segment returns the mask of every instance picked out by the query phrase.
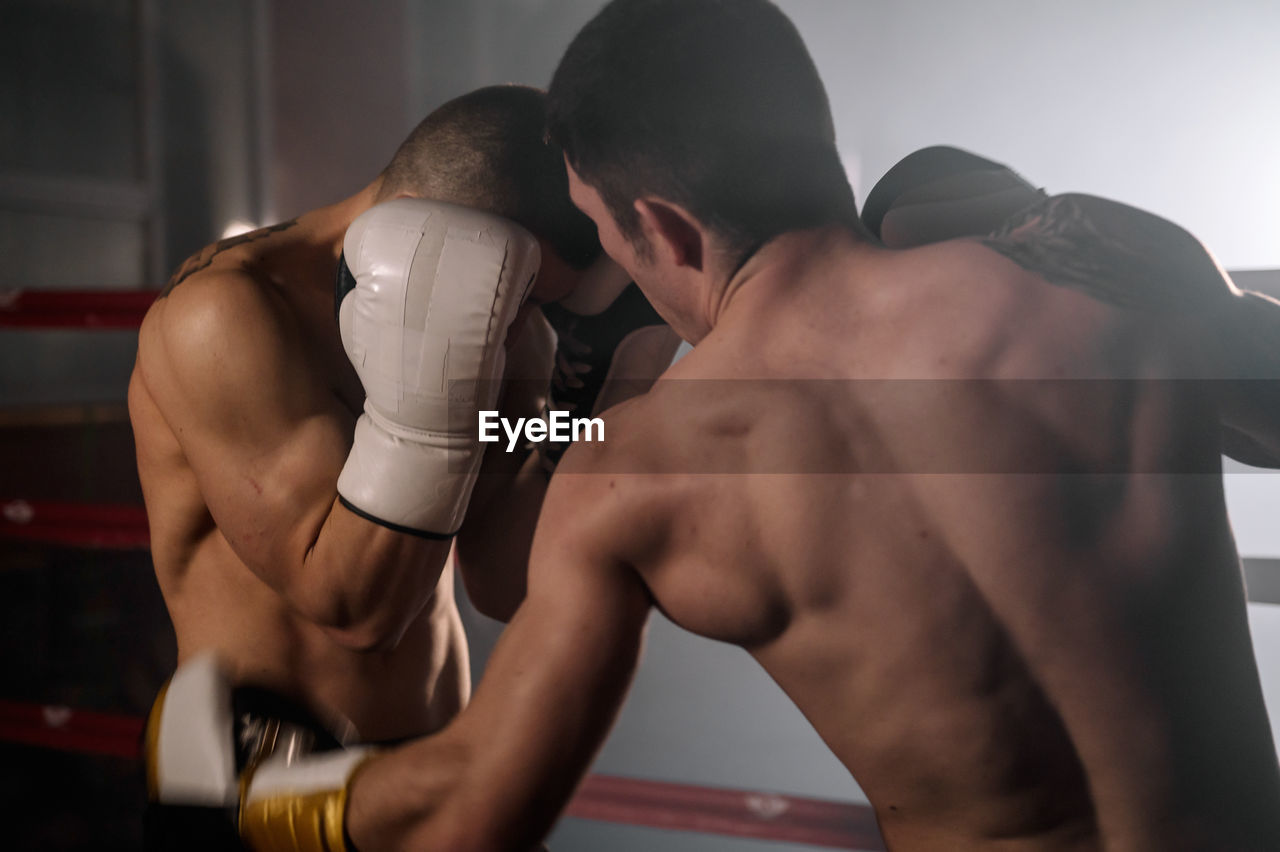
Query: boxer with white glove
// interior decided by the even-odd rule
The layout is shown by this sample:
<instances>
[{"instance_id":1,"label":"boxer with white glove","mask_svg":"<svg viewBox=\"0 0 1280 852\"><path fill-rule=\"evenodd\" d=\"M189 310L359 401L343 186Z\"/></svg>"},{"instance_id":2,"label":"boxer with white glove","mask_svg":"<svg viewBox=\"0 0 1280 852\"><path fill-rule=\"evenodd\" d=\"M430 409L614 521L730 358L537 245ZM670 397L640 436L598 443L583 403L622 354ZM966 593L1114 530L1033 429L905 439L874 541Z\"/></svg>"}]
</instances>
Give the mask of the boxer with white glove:
<instances>
[{"instance_id":1,"label":"boxer with white glove","mask_svg":"<svg viewBox=\"0 0 1280 852\"><path fill-rule=\"evenodd\" d=\"M339 320L344 347L364 386L366 398L351 451L337 485L343 505L362 516L396 530L429 537L451 537L461 524L483 455L476 428L479 410L494 408L505 362L504 339L536 275L540 259L538 243L530 233L509 220L450 204L417 199L400 199L373 207L353 222L344 239L344 258L356 285L339 303Z\"/></svg>"},{"instance_id":2,"label":"boxer with white glove","mask_svg":"<svg viewBox=\"0 0 1280 852\"><path fill-rule=\"evenodd\" d=\"M356 218L346 233L341 263L354 285L341 296L338 311L343 345L366 391L364 410L337 487L342 503L358 515L400 532L431 538L449 538L463 520L482 457L475 426L478 409L494 406L503 371L505 337L539 269L539 246L532 234L509 220L458 205L408 198L377 205ZM147 744L153 798L173 813L175 808L231 809L242 832L258 850L276 848L278 832L286 832L290 849L343 849L341 821L344 785L368 749L335 750L303 760L297 749L273 748L236 760L232 687L208 656L182 666L156 704Z\"/></svg>"},{"instance_id":3,"label":"boxer with white glove","mask_svg":"<svg viewBox=\"0 0 1280 852\"><path fill-rule=\"evenodd\" d=\"M594 225L568 199L563 154L545 141L545 94L529 87L495 85L446 102L416 127L377 177L357 193L289 220L207 246L177 271L142 323L129 403L157 580L174 625L180 665L213 652L239 697L249 683L349 718L367 742L387 743L438 730L464 706L470 691L467 652L448 555L467 538L503 540L507 525L472 496L477 461L475 409L489 406L497 380L533 374L531 359L514 347L512 370L503 375L504 340L521 340L519 303L537 269L534 297L545 301L569 292L601 249ZM513 600L523 595L523 577L506 592L507 577L486 574L482 584ZM191 849L199 837L169 834L168 848ZM173 783L153 788L159 802L176 802ZM350 264L335 303L334 273ZM467 531L452 539L465 516Z\"/></svg>"}]
</instances>

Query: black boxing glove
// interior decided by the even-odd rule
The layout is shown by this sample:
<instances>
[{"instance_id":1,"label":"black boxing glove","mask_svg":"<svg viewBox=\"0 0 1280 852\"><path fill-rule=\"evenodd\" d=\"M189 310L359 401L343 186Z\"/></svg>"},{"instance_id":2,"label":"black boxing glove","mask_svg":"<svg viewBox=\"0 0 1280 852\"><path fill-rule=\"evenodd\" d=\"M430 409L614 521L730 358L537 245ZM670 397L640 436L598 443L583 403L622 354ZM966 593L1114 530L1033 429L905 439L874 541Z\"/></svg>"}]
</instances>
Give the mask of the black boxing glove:
<instances>
[{"instance_id":1,"label":"black boxing glove","mask_svg":"<svg viewBox=\"0 0 1280 852\"><path fill-rule=\"evenodd\" d=\"M885 174L867 196L862 213L863 224L889 248L908 248L960 237L981 236L994 230L1009 216L1045 197L1045 193L1004 165L953 147L935 146L919 150L902 159Z\"/></svg>"}]
</instances>

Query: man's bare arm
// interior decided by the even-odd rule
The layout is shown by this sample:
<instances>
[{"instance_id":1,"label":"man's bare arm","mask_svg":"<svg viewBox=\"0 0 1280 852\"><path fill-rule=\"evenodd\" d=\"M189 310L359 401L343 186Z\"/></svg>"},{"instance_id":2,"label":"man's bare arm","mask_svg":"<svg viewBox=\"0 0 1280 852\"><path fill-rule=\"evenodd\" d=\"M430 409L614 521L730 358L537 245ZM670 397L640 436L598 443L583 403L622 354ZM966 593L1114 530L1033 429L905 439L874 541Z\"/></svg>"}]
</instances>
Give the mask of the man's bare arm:
<instances>
[{"instance_id":1,"label":"man's bare arm","mask_svg":"<svg viewBox=\"0 0 1280 852\"><path fill-rule=\"evenodd\" d=\"M454 553L456 564L471 602L482 615L508 622L525 596L530 549L547 484L547 476L528 446L519 446L509 453L505 437L487 448L465 521L456 538ZM539 417L543 414L555 347L555 337L540 312L534 309L525 318L523 326L508 348L503 391L498 407L501 416L510 419Z\"/></svg>"},{"instance_id":2,"label":"man's bare arm","mask_svg":"<svg viewBox=\"0 0 1280 852\"><path fill-rule=\"evenodd\" d=\"M309 362L315 353L274 292L241 272L195 275L156 306L141 330L138 375L182 448L217 528L240 560L306 618L327 629L336 640L355 647L375 647L394 642L431 597L450 543L426 540L393 531L355 515L337 501L336 482L349 449L355 413L344 410L328 381Z\"/></svg>"},{"instance_id":3,"label":"man's bare arm","mask_svg":"<svg viewBox=\"0 0 1280 852\"><path fill-rule=\"evenodd\" d=\"M530 848L546 835L571 795L611 725L637 664L651 598L637 575L613 553L621 509L612 477L601 474L575 475L570 468L553 478L532 554L529 595L502 636L471 704L445 731L371 761L353 780L347 826L355 845L364 852L391 849L505 850Z\"/></svg>"},{"instance_id":4,"label":"man's bare arm","mask_svg":"<svg viewBox=\"0 0 1280 852\"><path fill-rule=\"evenodd\" d=\"M1173 223L1136 208L1098 197L1080 194L1053 195L1010 216L999 229L983 239L982 243L1056 285L1081 290L1109 304L1160 313L1181 313L1218 305L1234 288L1214 258L1195 237Z\"/></svg>"},{"instance_id":5,"label":"man's bare arm","mask_svg":"<svg viewBox=\"0 0 1280 852\"><path fill-rule=\"evenodd\" d=\"M548 477L535 453L525 452L506 453L504 445L494 444L488 449L473 499L473 507L457 537L455 552L456 564L472 604L485 616L504 622L510 621L526 595L530 549L548 484Z\"/></svg>"},{"instance_id":6,"label":"man's bare arm","mask_svg":"<svg viewBox=\"0 0 1280 852\"><path fill-rule=\"evenodd\" d=\"M1055 284L1083 291L1106 303L1192 321L1207 359L1209 375L1214 379L1223 422L1222 451L1236 459L1256 466L1280 467L1280 304L1260 294L1240 291L1206 248L1193 235L1169 221L1117 202L1089 195L1067 194L1051 197L1010 217L999 230L982 240L983 244Z\"/></svg>"},{"instance_id":7,"label":"man's bare arm","mask_svg":"<svg viewBox=\"0 0 1280 852\"><path fill-rule=\"evenodd\" d=\"M1280 300L1252 291L1242 291L1231 300L1230 314L1234 319L1221 337L1223 366L1219 397L1224 423L1230 426L1224 430L1224 452L1236 460L1258 467L1280 468Z\"/></svg>"}]
</instances>

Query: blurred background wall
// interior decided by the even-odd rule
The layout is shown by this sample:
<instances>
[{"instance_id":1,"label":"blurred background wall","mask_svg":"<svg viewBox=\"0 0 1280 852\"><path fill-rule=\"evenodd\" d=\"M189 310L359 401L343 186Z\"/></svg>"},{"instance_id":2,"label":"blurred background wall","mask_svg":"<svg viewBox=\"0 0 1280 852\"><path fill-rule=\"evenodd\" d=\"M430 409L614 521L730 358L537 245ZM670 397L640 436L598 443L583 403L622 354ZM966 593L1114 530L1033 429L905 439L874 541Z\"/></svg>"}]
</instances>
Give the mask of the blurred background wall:
<instances>
[{"instance_id":1,"label":"blurred background wall","mask_svg":"<svg viewBox=\"0 0 1280 852\"><path fill-rule=\"evenodd\" d=\"M546 85L561 51L602 0L369 0L0 0L0 289L155 289L183 257L225 234L276 221L356 191L375 175L416 120L452 96L497 81ZM828 86L847 170L860 196L901 156L926 144L958 144L1010 164L1050 191L1084 190L1136 204L1179 222L1204 239L1243 285L1280 295L1280 158L1273 154L1280 128L1280 4L1239 1L1143 0L1032 4L1008 0L780 1L808 42ZM740 651L686 636L658 619L630 702L596 769L621 774L855 799L861 794L795 709ZM90 411L98 429L120 428L136 337L132 332L4 331L0 331L0 425L28 429L48 413ZM129 575L149 620L104 616L101 602L75 628L21 620L5 634L6 673L29 697L85 694L63 678L84 677L88 668L55 660L88 653L98 630L141 632L154 623L159 646L171 641L144 563ZM1273 581L1280 558L1280 478L1229 466L1228 497L1239 543L1259 584ZM554 849L780 849L784 847L566 821L553 840ZM56 581L35 573L49 569L78 587L102 583L108 604L122 583L67 557L54 566L10 555L1 571L9 611L56 604ZM1280 729L1280 607L1259 603L1249 607L1273 718ZM129 694L101 690L98 704L143 703L169 659L163 650ZM477 675L498 627L470 613ZM36 472L20 480L6 467L0 497L40 486ZM119 463L77 444L87 474ZM42 640L43 656L14 653Z\"/></svg>"}]
</instances>

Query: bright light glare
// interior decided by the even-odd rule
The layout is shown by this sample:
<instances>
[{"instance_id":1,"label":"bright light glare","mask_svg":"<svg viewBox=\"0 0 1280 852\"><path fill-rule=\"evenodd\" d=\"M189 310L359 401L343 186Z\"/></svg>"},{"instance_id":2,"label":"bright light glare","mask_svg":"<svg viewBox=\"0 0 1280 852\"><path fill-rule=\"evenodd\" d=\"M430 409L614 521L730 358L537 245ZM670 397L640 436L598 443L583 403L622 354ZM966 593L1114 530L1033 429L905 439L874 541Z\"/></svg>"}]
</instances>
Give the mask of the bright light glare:
<instances>
[{"instance_id":1,"label":"bright light glare","mask_svg":"<svg viewBox=\"0 0 1280 852\"><path fill-rule=\"evenodd\" d=\"M259 226L251 222L245 220L235 219L227 223L222 232L221 238L225 239L243 234L257 229Z\"/></svg>"}]
</instances>

